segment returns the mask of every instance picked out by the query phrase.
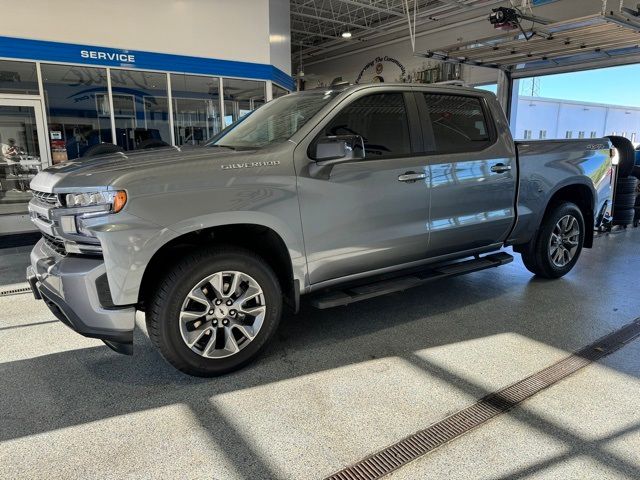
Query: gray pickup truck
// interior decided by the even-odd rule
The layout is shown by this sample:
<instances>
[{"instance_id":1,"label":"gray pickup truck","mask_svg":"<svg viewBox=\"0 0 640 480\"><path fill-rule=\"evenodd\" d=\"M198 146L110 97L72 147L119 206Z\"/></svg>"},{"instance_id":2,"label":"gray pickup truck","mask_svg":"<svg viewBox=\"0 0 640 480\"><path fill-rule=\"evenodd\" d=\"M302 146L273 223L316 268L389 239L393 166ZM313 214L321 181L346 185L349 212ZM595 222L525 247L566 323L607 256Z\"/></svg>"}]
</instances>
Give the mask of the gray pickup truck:
<instances>
[{"instance_id":1,"label":"gray pickup truck","mask_svg":"<svg viewBox=\"0 0 640 480\"><path fill-rule=\"evenodd\" d=\"M98 338L120 353L131 353L136 311L144 311L149 338L171 364L190 375L211 376L235 370L254 358L273 335L285 306L297 312L301 295L307 295L311 304L320 308L343 305L439 279L509 263L513 257L500 249L509 246L522 255L526 268L544 278L559 278L571 270L584 247L592 247L594 230L604 221L611 203L612 148L608 139L514 142L502 110L493 94L470 88L400 84L358 86L293 93L268 103L229 127L201 148L162 148L69 161L40 172L31 183L34 195L29 207L32 219L44 235L32 252L27 276L36 298L42 299L60 320L82 335Z\"/></svg>"}]
</instances>

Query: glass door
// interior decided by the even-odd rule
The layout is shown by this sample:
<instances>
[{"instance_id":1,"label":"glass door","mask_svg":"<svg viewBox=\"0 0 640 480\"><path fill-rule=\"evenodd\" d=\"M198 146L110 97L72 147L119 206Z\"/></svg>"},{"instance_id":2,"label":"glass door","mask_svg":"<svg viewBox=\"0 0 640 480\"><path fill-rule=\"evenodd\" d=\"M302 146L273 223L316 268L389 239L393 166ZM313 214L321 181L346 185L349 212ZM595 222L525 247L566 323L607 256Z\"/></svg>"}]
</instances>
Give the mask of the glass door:
<instances>
[{"instance_id":1,"label":"glass door","mask_svg":"<svg viewBox=\"0 0 640 480\"><path fill-rule=\"evenodd\" d=\"M32 229L28 217L27 205L31 198L29 184L32 178L40 171L49 165L46 141L46 132L44 125L41 100L26 100L0 97L0 234L14 233Z\"/></svg>"}]
</instances>

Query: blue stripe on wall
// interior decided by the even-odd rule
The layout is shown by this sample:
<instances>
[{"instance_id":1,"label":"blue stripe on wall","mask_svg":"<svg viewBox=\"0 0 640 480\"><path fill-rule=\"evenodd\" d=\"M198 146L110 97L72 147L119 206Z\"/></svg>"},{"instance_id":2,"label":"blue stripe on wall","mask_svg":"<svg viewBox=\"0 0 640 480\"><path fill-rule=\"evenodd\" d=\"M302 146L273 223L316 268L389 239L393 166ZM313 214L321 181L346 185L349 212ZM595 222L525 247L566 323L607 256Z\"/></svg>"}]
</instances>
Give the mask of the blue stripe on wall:
<instances>
[{"instance_id":1,"label":"blue stripe on wall","mask_svg":"<svg viewBox=\"0 0 640 480\"><path fill-rule=\"evenodd\" d=\"M60 62L102 66L170 71L199 74L234 77L262 80L270 80L290 90L294 90L295 84L293 78L272 65L169 54L131 50L124 50L94 46L26 39L0 36L0 57L35 60L51 62ZM103 58L87 58L83 57L82 51L99 53Z\"/></svg>"}]
</instances>

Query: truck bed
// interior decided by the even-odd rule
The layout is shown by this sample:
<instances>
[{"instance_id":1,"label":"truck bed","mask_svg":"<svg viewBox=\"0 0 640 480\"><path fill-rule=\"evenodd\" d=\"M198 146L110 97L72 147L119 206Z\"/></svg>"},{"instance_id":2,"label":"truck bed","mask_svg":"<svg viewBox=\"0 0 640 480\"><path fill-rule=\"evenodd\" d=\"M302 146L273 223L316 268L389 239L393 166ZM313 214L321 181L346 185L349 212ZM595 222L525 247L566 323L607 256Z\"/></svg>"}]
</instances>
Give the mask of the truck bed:
<instances>
[{"instance_id":1,"label":"truck bed","mask_svg":"<svg viewBox=\"0 0 640 480\"><path fill-rule=\"evenodd\" d=\"M593 207L595 216L604 208L611 207L612 187L612 177L611 144L607 138L587 139L531 140L515 142L517 154L519 191L517 202L517 220L508 243L515 244L522 244L532 237L550 201L557 192L569 185L581 184L590 189L595 199Z\"/></svg>"}]
</instances>

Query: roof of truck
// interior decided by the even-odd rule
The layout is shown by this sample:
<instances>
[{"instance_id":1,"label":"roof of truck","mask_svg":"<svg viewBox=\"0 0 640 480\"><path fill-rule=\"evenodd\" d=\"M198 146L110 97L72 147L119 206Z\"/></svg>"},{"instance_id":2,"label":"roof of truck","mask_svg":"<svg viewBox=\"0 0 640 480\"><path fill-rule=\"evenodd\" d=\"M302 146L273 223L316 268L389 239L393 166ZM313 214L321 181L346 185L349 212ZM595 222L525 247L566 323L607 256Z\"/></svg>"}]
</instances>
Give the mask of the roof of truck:
<instances>
[{"instance_id":1,"label":"roof of truck","mask_svg":"<svg viewBox=\"0 0 640 480\"><path fill-rule=\"evenodd\" d=\"M478 89L474 87L451 84L435 84L413 83L369 83L367 84L356 84L328 86L323 86L308 90L305 91L310 92L315 92L332 91L336 92L355 91L363 89L394 87L402 87L400 88L414 87L434 89L458 90L464 92L483 93L487 93L487 91Z\"/></svg>"}]
</instances>

